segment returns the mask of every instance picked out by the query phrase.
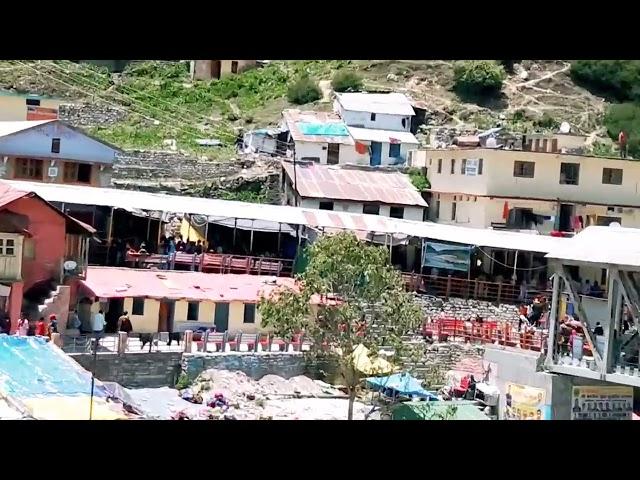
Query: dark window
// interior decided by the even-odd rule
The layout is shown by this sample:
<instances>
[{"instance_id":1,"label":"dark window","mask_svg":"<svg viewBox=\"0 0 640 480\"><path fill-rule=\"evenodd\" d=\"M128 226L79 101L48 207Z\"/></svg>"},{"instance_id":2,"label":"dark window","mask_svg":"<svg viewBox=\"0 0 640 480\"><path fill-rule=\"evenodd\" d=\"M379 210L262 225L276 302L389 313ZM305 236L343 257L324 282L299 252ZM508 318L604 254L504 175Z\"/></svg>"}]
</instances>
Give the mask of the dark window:
<instances>
[{"instance_id":1,"label":"dark window","mask_svg":"<svg viewBox=\"0 0 640 480\"><path fill-rule=\"evenodd\" d=\"M389 157L392 158L396 158L400 157L400 144L395 144L391 143L389 146Z\"/></svg>"},{"instance_id":2,"label":"dark window","mask_svg":"<svg viewBox=\"0 0 640 480\"><path fill-rule=\"evenodd\" d=\"M455 159L451 159L451 169L450 173L453 174L455 173Z\"/></svg>"},{"instance_id":3,"label":"dark window","mask_svg":"<svg viewBox=\"0 0 640 480\"><path fill-rule=\"evenodd\" d=\"M336 143L329 143L328 145L327 156L327 164L334 165L339 163L339 155L340 145Z\"/></svg>"},{"instance_id":4,"label":"dark window","mask_svg":"<svg viewBox=\"0 0 640 480\"><path fill-rule=\"evenodd\" d=\"M43 161L38 159L17 158L16 161L16 177L20 178L40 180L41 181L43 177Z\"/></svg>"},{"instance_id":5,"label":"dark window","mask_svg":"<svg viewBox=\"0 0 640 480\"><path fill-rule=\"evenodd\" d=\"M236 73L238 72L238 61L232 61L231 64L231 72L235 74Z\"/></svg>"},{"instance_id":6,"label":"dark window","mask_svg":"<svg viewBox=\"0 0 640 480\"><path fill-rule=\"evenodd\" d=\"M79 164L78 167L78 179L77 177L78 182L85 183L89 183L91 182L91 178L92 166L89 164Z\"/></svg>"},{"instance_id":7,"label":"dark window","mask_svg":"<svg viewBox=\"0 0 640 480\"><path fill-rule=\"evenodd\" d=\"M561 163L560 174L560 184L573 185L579 185L579 172L580 164L574 163Z\"/></svg>"},{"instance_id":8,"label":"dark window","mask_svg":"<svg viewBox=\"0 0 640 480\"><path fill-rule=\"evenodd\" d=\"M363 214L379 215L380 207L379 205L369 204L365 204L363 207Z\"/></svg>"},{"instance_id":9,"label":"dark window","mask_svg":"<svg viewBox=\"0 0 640 480\"><path fill-rule=\"evenodd\" d=\"M81 164L69 162L65 162L64 167L64 181L66 182L91 183L91 176L92 166L89 164Z\"/></svg>"},{"instance_id":10,"label":"dark window","mask_svg":"<svg viewBox=\"0 0 640 480\"><path fill-rule=\"evenodd\" d=\"M31 106L39 106L41 105L41 101L38 99L27 98L26 101L26 105Z\"/></svg>"},{"instance_id":11,"label":"dark window","mask_svg":"<svg viewBox=\"0 0 640 480\"><path fill-rule=\"evenodd\" d=\"M244 306L244 323L255 323L256 305L254 304L245 303Z\"/></svg>"},{"instance_id":12,"label":"dark window","mask_svg":"<svg viewBox=\"0 0 640 480\"><path fill-rule=\"evenodd\" d=\"M51 152L54 153L60 153L60 138L53 138L51 144Z\"/></svg>"},{"instance_id":13,"label":"dark window","mask_svg":"<svg viewBox=\"0 0 640 480\"><path fill-rule=\"evenodd\" d=\"M464 175L466 174L466 165L467 161L466 159L462 159L461 162L461 174Z\"/></svg>"},{"instance_id":14,"label":"dark window","mask_svg":"<svg viewBox=\"0 0 640 480\"><path fill-rule=\"evenodd\" d=\"M371 121L376 121L376 113L371 113L370 118Z\"/></svg>"},{"instance_id":15,"label":"dark window","mask_svg":"<svg viewBox=\"0 0 640 480\"><path fill-rule=\"evenodd\" d=\"M392 218L403 219L404 215L404 207L390 207L390 217Z\"/></svg>"},{"instance_id":16,"label":"dark window","mask_svg":"<svg viewBox=\"0 0 640 480\"><path fill-rule=\"evenodd\" d=\"M187 315L187 321L198 321L199 317L199 302L195 302L191 301L193 302L188 302Z\"/></svg>"},{"instance_id":17,"label":"dark window","mask_svg":"<svg viewBox=\"0 0 640 480\"><path fill-rule=\"evenodd\" d=\"M603 184L620 185L622 184L623 174L623 169L607 168L603 168L602 181Z\"/></svg>"},{"instance_id":18,"label":"dark window","mask_svg":"<svg viewBox=\"0 0 640 480\"><path fill-rule=\"evenodd\" d=\"M330 201L320 201L319 204L319 209L324 210L333 210L334 208L334 202Z\"/></svg>"},{"instance_id":19,"label":"dark window","mask_svg":"<svg viewBox=\"0 0 640 480\"><path fill-rule=\"evenodd\" d=\"M452 202L451 219L453 221L457 220L456 219L457 209L457 204L456 202Z\"/></svg>"},{"instance_id":20,"label":"dark window","mask_svg":"<svg viewBox=\"0 0 640 480\"><path fill-rule=\"evenodd\" d=\"M519 161L514 161L514 169L513 176L515 177L530 178L534 178L535 168L535 162Z\"/></svg>"},{"instance_id":21,"label":"dark window","mask_svg":"<svg viewBox=\"0 0 640 480\"><path fill-rule=\"evenodd\" d=\"M12 239L0 239L0 255L5 256L14 256L15 254L15 241Z\"/></svg>"},{"instance_id":22,"label":"dark window","mask_svg":"<svg viewBox=\"0 0 640 480\"><path fill-rule=\"evenodd\" d=\"M131 314L133 315L140 316L144 315L144 312L145 298L133 298L132 310Z\"/></svg>"},{"instance_id":23,"label":"dark window","mask_svg":"<svg viewBox=\"0 0 640 480\"><path fill-rule=\"evenodd\" d=\"M438 200L436 201L435 210L435 219L439 219L440 217L440 200Z\"/></svg>"},{"instance_id":24,"label":"dark window","mask_svg":"<svg viewBox=\"0 0 640 480\"><path fill-rule=\"evenodd\" d=\"M401 121L402 127L406 127L406 118L403 118Z\"/></svg>"},{"instance_id":25,"label":"dark window","mask_svg":"<svg viewBox=\"0 0 640 480\"><path fill-rule=\"evenodd\" d=\"M482 175L483 167L483 160L484 159L480 158L478 164L478 175Z\"/></svg>"},{"instance_id":26,"label":"dark window","mask_svg":"<svg viewBox=\"0 0 640 480\"><path fill-rule=\"evenodd\" d=\"M442 171L442 159L438 159L437 173L440 174Z\"/></svg>"}]
</instances>

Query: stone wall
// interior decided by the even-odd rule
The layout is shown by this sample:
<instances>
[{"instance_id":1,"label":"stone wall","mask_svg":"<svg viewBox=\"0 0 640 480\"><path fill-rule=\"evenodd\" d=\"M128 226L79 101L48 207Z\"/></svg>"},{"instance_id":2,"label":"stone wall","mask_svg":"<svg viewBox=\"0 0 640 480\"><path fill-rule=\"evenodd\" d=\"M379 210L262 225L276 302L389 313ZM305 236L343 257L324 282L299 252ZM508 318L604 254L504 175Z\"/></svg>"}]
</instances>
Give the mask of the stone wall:
<instances>
[{"instance_id":1,"label":"stone wall","mask_svg":"<svg viewBox=\"0 0 640 480\"><path fill-rule=\"evenodd\" d=\"M403 366L411 371L416 378L424 379L431 383L438 384L444 380L444 376L446 372L453 369L463 361L467 362L470 360L477 362L482 360L484 353L484 346L480 345L450 342L426 344L424 354L420 360L406 359L403 362Z\"/></svg>"},{"instance_id":2,"label":"stone wall","mask_svg":"<svg viewBox=\"0 0 640 480\"><path fill-rule=\"evenodd\" d=\"M98 379L104 381L116 382L127 388L155 388L175 385L180 369L182 353L178 352L160 352L158 353L129 353L122 355L107 353L101 353L97 355L97 360L95 374ZM89 372L93 370L93 354L71 354L70 356Z\"/></svg>"},{"instance_id":3,"label":"stone wall","mask_svg":"<svg viewBox=\"0 0 640 480\"><path fill-rule=\"evenodd\" d=\"M456 298L450 298L447 300L440 298L436 300L432 297L418 295L417 298L421 305L426 316L431 318L443 315L465 320L479 315L484 319L494 319L502 321L517 321L519 317L517 307L513 305L505 304L495 305L489 302L479 300Z\"/></svg>"},{"instance_id":4,"label":"stone wall","mask_svg":"<svg viewBox=\"0 0 640 480\"><path fill-rule=\"evenodd\" d=\"M109 126L124 121L128 115L126 109L113 107L99 103L93 103L89 104L61 104L59 107L59 119L73 126L78 127Z\"/></svg>"}]
</instances>

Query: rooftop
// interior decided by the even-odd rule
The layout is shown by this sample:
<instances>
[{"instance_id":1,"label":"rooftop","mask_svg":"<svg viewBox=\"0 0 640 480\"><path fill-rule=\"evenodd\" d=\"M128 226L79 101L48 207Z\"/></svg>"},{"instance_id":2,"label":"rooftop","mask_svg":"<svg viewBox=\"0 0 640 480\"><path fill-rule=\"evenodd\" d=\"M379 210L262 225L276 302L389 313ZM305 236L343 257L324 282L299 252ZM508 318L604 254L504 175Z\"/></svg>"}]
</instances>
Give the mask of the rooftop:
<instances>
[{"instance_id":1,"label":"rooftop","mask_svg":"<svg viewBox=\"0 0 640 480\"><path fill-rule=\"evenodd\" d=\"M339 115L329 112L302 111L294 109L283 110L282 115L287 126L294 141L298 141L318 143L334 143L350 145L354 145L354 141L349 134L346 125L342 120Z\"/></svg>"},{"instance_id":2,"label":"rooftop","mask_svg":"<svg viewBox=\"0 0 640 480\"><path fill-rule=\"evenodd\" d=\"M56 121L57 120L39 120L35 121L0 121L0 137L6 136L26 130L48 123Z\"/></svg>"},{"instance_id":3,"label":"rooftop","mask_svg":"<svg viewBox=\"0 0 640 480\"><path fill-rule=\"evenodd\" d=\"M371 141L385 143L405 143L418 145L420 143L413 134L409 132L384 130L352 127L348 127L349 132L355 140Z\"/></svg>"},{"instance_id":4,"label":"rooftop","mask_svg":"<svg viewBox=\"0 0 640 480\"><path fill-rule=\"evenodd\" d=\"M563 244L552 250L546 257L550 259L555 259L570 263L589 263L604 266L614 266L632 268L640 268L640 229L606 226L590 226L585 229Z\"/></svg>"},{"instance_id":5,"label":"rooftop","mask_svg":"<svg viewBox=\"0 0 640 480\"><path fill-rule=\"evenodd\" d=\"M367 167L343 167L335 165L323 165L312 163L296 164L296 170L295 175L297 184L295 187L299 195L304 198L321 198L381 203L399 205L420 206L424 207L428 206L407 175L396 171L388 171ZM292 163L284 161L283 166L289 178L294 179L294 167Z\"/></svg>"},{"instance_id":6,"label":"rooftop","mask_svg":"<svg viewBox=\"0 0 640 480\"><path fill-rule=\"evenodd\" d=\"M336 95L338 101L345 110L396 115L404 115L413 116L415 113L408 98L404 94L398 93L389 93L385 94L375 93L343 93Z\"/></svg>"},{"instance_id":7,"label":"rooftop","mask_svg":"<svg viewBox=\"0 0 640 480\"><path fill-rule=\"evenodd\" d=\"M295 287L295 280L290 278L237 274L221 274L190 272L89 266L85 280L79 281L97 297L108 298L143 297L160 299L164 298L178 300L225 302L237 301L251 303L255 303L264 295L268 295L279 286Z\"/></svg>"}]
</instances>

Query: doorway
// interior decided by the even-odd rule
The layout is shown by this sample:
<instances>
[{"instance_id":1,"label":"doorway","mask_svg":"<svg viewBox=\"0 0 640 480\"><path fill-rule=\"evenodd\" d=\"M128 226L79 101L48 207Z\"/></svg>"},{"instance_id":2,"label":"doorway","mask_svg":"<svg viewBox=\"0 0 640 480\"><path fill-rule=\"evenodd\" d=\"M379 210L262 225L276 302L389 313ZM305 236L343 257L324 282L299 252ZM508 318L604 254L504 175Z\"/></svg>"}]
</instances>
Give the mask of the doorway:
<instances>
[{"instance_id":1,"label":"doorway","mask_svg":"<svg viewBox=\"0 0 640 480\"><path fill-rule=\"evenodd\" d=\"M219 60L215 60L211 61L211 78L214 79L220 79L221 73L221 61Z\"/></svg>"},{"instance_id":2,"label":"doorway","mask_svg":"<svg viewBox=\"0 0 640 480\"><path fill-rule=\"evenodd\" d=\"M333 143L329 143L328 145L327 158L327 164L331 165L335 165L339 163L339 144Z\"/></svg>"},{"instance_id":3,"label":"doorway","mask_svg":"<svg viewBox=\"0 0 640 480\"><path fill-rule=\"evenodd\" d=\"M105 317L106 323L105 332L109 333L113 333L117 332L117 328L118 320L124 311L124 298L113 298L109 300L108 307Z\"/></svg>"},{"instance_id":4,"label":"doorway","mask_svg":"<svg viewBox=\"0 0 640 480\"><path fill-rule=\"evenodd\" d=\"M572 224L572 219L574 215L575 206L572 204L561 204L560 206L559 217L558 230L562 232L568 232L573 231Z\"/></svg>"},{"instance_id":5,"label":"doorway","mask_svg":"<svg viewBox=\"0 0 640 480\"><path fill-rule=\"evenodd\" d=\"M162 300L159 307L158 322L158 332L173 332L174 322L175 301L171 300Z\"/></svg>"},{"instance_id":6,"label":"doorway","mask_svg":"<svg viewBox=\"0 0 640 480\"><path fill-rule=\"evenodd\" d=\"M370 166L377 166L381 165L382 145L380 142L375 142L371 141L371 147Z\"/></svg>"},{"instance_id":7,"label":"doorway","mask_svg":"<svg viewBox=\"0 0 640 480\"><path fill-rule=\"evenodd\" d=\"M229 312L229 303L225 302L220 302L215 304L214 324L217 332L225 332L228 330Z\"/></svg>"}]
</instances>

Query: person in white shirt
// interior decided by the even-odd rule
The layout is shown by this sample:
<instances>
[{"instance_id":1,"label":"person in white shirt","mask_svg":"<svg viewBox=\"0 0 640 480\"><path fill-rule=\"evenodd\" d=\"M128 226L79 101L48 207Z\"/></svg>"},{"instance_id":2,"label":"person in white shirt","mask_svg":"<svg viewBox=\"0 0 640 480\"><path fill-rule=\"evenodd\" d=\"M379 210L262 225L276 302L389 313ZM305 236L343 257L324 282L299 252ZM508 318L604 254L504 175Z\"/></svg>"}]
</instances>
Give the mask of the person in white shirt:
<instances>
[{"instance_id":1,"label":"person in white shirt","mask_svg":"<svg viewBox=\"0 0 640 480\"><path fill-rule=\"evenodd\" d=\"M98 310L100 311L94 315L93 320L93 324L92 326L93 332L96 336L102 334L105 326L106 322L104 314L102 310Z\"/></svg>"}]
</instances>

